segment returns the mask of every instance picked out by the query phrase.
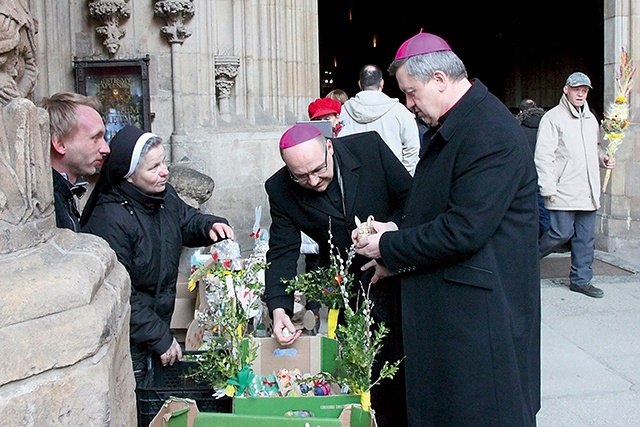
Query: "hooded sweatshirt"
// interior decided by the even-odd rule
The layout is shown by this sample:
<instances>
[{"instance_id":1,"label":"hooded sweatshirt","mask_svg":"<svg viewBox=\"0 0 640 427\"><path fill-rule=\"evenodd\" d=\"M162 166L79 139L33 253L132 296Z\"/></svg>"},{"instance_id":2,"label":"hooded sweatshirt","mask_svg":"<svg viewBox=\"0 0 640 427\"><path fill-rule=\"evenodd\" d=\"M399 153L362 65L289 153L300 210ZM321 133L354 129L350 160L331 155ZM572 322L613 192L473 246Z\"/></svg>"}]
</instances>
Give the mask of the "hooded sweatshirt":
<instances>
[{"instance_id":1,"label":"hooded sweatshirt","mask_svg":"<svg viewBox=\"0 0 640 427\"><path fill-rule=\"evenodd\" d=\"M372 130L377 131L392 151L402 162L405 167L412 175L419 158L420 143L418 129L415 117L397 98L391 98L379 90L366 90L360 92L355 96L346 101L342 108L340 118L343 125L340 136L348 135Z\"/></svg>"}]
</instances>

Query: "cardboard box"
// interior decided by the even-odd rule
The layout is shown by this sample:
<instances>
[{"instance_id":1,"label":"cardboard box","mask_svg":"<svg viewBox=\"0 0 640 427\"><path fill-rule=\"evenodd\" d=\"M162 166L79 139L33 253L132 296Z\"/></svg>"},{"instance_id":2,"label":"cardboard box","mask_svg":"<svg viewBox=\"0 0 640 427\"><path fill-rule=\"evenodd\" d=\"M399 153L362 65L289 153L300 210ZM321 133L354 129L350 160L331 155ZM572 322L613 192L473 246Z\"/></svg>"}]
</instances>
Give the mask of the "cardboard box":
<instances>
[{"instance_id":1,"label":"cardboard box","mask_svg":"<svg viewBox=\"0 0 640 427\"><path fill-rule=\"evenodd\" d=\"M305 373L315 374L321 372L336 373L339 368L337 361L338 351L338 341L322 336L301 336L290 346L281 346L275 338L255 338L259 346L258 356L251 366L257 375L265 375L277 372L284 367L290 371L296 368ZM233 406L233 414L272 416L282 416L289 411L310 411L315 417L322 418L337 419L347 405L360 403L360 397L356 395L345 395L335 394L327 396L273 397L248 398L244 397L234 397Z\"/></svg>"},{"instance_id":2,"label":"cardboard box","mask_svg":"<svg viewBox=\"0 0 640 427\"><path fill-rule=\"evenodd\" d=\"M197 294L197 290L191 291L188 290L189 278L185 275L179 272L176 284L176 299L182 298L189 299L196 299Z\"/></svg>"},{"instance_id":3,"label":"cardboard box","mask_svg":"<svg viewBox=\"0 0 640 427\"><path fill-rule=\"evenodd\" d=\"M370 414L355 406L350 406L344 409L338 418L320 418L316 417L310 418L280 417L253 415L245 415L218 413L200 412L194 402L188 399L173 399L168 400L160 411L152 421L149 427L306 427L310 426L319 427L376 427L375 421L372 422Z\"/></svg>"},{"instance_id":4,"label":"cardboard box","mask_svg":"<svg viewBox=\"0 0 640 427\"><path fill-rule=\"evenodd\" d=\"M177 298L175 301L175 306L173 314L171 320L170 324L170 328L175 329L187 329L189 325L194 318L196 300L188 298Z\"/></svg>"},{"instance_id":5,"label":"cardboard box","mask_svg":"<svg viewBox=\"0 0 640 427\"><path fill-rule=\"evenodd\" d=\"M199 412L195 401L191 399L171 398L165 402L160 410L153 419L149 425L149 427L175 427L180 426L189 427L193 427L196 418Z\"/></svg>"},{"instance_id":6,"label":"cardboard box","mask_svg":"<svg viewBox=\"0 0 640 427\"><path fill-rule=\"evenodd\" d=\"M220 414L218 413L200 413L196 418L194 427L311 427L344 427L339 419L315 418L278 417L254 415ZM185 427L177 425L174 427Z\"/></svg>"},{"instance_id":7,"label":"cardboard box","mask_svg":"<svg viewBox=\"0 0 640 427\"><path fill-rule=\"evenodd\" d=\"M275 338L268 337L255 339L259 347L258 356L252 364L253 371L258 375L265 375L278 372L283 367L290 371L297 367L303 373L315 374L321 372L327 372L334 374L338 367L336 360L338 356L338 342L325 336L311 336L301 335L291 346L281 346Z\"/></svg>"}]
</instances>

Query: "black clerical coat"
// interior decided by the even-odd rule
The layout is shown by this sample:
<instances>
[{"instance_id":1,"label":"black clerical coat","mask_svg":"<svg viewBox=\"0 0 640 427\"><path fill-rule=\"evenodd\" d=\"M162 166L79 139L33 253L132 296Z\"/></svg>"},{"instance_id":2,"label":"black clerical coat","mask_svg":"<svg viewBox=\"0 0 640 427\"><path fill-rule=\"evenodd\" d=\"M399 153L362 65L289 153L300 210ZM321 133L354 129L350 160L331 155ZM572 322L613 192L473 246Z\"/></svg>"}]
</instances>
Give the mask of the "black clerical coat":
<instances>
[{"instance_id":1,"label":"black clerical coat","mask_svg":"<svg viewBox=\"0 0 640 427\"><path fill-rule=\"evenodd\" d=\"M293 278L296 274L301 242L300 231L304 232L317 242L320 248L321 265L329 265L329 221L330 217L334 245L341 250L344 256L351 243L351 233L356 227L354 220L355 216L364 221L371 214L377 220L399 222L406 198L411 185L411 176L377 133L373 131L333 139L334 161L338 165L343 188L334 188L325 191L335 195L336 190L342 192L344 203L332 201L327 195L303 188L291 179L285 167L281 169L268 179L265 185L269 198L272 223L270 228L269 249L267 254L266 287L265 299L270 313L277 307L292 311L293 298L284 291L286 287L280 280ZM391 278L372 285L370 296L374 303L373 316L376 322L384 321L390 330L389 336L383 341L383 348L376 358L373 370L375 377L384 361L395 362L403 357L401 326L399 318L399 279ZM372 390L372 405L377 414L378 425L382 427L406 424L403 364L393 381L384 380ZM368 285L372 271L363 274L359 267L368 260L356 255L351 268L357 284L360 279L364 286ZM331 185L337 185L337 175L334 169L334 180Z\"/></svg>"},{"instance_id":2,"label":"black clerical coat","mask_svg":"<svg viewBox=\"0 0 640 427\"><path fill-rule=\"evenodd\" d=\"M441 127L435 134L418 164L400 230L386 233L380 239L381 258L392 271L402 276L402 313L409 426L535 426L535 417L540 405L540 279L537 247L538 223L536 200L537 178L532 156L525 135L504 105L476 80L471 88L449 112Z\"/></svg>"}]
</instances>

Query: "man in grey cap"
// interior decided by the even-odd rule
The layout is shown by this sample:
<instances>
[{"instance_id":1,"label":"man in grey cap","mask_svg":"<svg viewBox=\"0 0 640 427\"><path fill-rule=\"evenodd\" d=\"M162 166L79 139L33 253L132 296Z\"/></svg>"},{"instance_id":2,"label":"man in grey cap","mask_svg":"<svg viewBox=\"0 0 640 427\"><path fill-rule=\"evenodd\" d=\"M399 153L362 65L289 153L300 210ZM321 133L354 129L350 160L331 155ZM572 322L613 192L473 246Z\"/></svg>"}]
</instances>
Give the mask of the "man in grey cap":
<instances>
[{"instance_id":1,"label":"man in grey cap","mask_svg":"<svg viewBox=\"0 0 640 427\"><path fill-rule=\"evenodd\" d=\"M615 159L606 157L604 149L599 147L599 121L589 109L586 99L589 91L592 87L589 77L581 72L575 72L567 78L559 104L545 114L540 122L535 152L535 161L539 179L540 192L550 213L550 229L541 236L539 247L540 259L569 242L571 246L570 290L596 298L604 297L604 292L590 283L593 276L592 265L594 258L596 212L600 205L600 184L599 165L609 168L615 167Z\"/></svg>"}]
</instances>

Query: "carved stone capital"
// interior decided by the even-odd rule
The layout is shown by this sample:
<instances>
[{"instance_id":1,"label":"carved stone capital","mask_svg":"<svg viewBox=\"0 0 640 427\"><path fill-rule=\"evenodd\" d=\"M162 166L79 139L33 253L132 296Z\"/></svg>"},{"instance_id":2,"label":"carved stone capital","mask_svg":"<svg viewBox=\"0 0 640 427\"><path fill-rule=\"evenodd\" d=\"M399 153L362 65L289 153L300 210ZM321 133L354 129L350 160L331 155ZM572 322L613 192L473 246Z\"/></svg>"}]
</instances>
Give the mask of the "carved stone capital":
<instances>
[{"instance_id":1,"label":"carved stone capital","mask_svg":"<svg viewBox=\"0 0 640 427\"><path fill-rule=\"evenodd\" d=\"M230 97L230 92L235 82L240 64L240 58L233 56L217 56L214 58L215 62L215 75L216 77L215 82L218 93L218 98L222 99Z\"/></svg>"},{"instance_id":2,"label":"carved stone capital","mask_svg":"<svg viewBox=\"0 0 640 427\"><path fill-rule=\"evenodd\" d=\"M167 25L162 27L161 32L166 36L169 43L181 43L192 34L183 24L194 15L195 11L193 0L156 0L154 7L154 12L156 16L164 19Z\"/></svg>"},{"instance_id":3,"label":"carved stone capital","mask_svg":"<svg viewBox=\"0 0 640 427\"><path fill-rule=\"evenodd\" d=\"M114 55L118 50L120 46L120 40L125 34L125 30L120 29L119 25L121 19L129 19L131 12L129 4L129 0L94 0L89 3L89 12L91 16L101 21L104 25L96 27L96 32L105 38L103 44L110 55Z\"/></svg>"}]
</instances>

